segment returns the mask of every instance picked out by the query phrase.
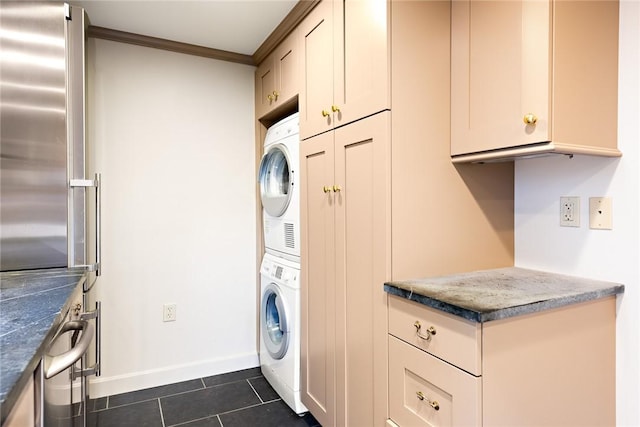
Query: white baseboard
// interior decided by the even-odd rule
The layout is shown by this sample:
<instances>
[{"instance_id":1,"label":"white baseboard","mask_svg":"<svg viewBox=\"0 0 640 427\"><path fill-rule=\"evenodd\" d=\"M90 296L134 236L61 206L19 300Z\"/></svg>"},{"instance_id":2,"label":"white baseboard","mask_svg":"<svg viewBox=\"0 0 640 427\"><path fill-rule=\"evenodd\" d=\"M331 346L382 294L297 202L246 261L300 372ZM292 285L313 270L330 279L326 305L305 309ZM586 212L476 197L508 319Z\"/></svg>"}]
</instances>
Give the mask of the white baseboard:
<instances>
[{"instance_id":1,"label":"white baseboard","mask_svg":"<svg viewBox=\"0 0 640 427\"><path fill-rule=\"evenodd\" d=\"M90 381L89 391L92 399L154 387L199 378L260 366L257 353L253 352L219 359L205 360L187 364L170 366L157 369L136 372L122 375L93 377Z\"/></svg>"}]
</instances>

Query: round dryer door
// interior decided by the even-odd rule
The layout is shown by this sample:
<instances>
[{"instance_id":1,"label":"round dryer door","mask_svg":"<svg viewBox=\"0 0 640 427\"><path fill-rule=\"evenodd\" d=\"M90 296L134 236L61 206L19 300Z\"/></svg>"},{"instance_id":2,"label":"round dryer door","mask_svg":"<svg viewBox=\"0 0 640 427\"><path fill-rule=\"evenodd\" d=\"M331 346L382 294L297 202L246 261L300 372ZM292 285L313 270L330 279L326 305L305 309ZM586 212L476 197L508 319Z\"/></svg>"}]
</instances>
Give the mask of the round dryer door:
<instances>
[{"instance_id":1,"label":"round dryer door","mask_svg":"<svg viewBox=\"0 0 640 427\"><path fill-rule=\"evenodd\" d=\"M279 287L275 284L271 284L266 287L262 298L261 311L261 332L262 338L269 353L274 359L279 359L283 358L287 351L289 342L289 334L288 323L285 306L286 305Z\"/></svg>"},{"instance_id":2,"label":"round dryer door","mask_svg":"<svg viewBox=\"0 0 640 427\"><path fill-rule=\"evenodd\" d=\"M278 144L269 148L262 158L259 171L259 180L262 204L266 212L273 217L280 217L286 210L292 197L293 177L289 157L286 148L282 145Z\"/></svg>"}]
</instances>

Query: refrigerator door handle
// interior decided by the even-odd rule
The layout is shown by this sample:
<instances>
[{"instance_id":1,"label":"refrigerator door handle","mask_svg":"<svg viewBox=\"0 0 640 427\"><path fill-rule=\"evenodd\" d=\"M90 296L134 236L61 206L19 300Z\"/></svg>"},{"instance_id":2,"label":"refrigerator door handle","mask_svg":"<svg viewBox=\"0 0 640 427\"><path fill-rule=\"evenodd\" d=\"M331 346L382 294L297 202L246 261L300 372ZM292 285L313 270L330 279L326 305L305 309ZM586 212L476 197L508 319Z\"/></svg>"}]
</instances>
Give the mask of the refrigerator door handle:
<instances>
[{"instance_id":1,"label":"refrigerator door handle","mask_svg":"<svg viewBox=\"0 0 640 427\"><path fill-rule=\"evenodd\" d=\"M94 180L84 179L70 179L70 187L74 188L77 187L95 187L95 210L96 232L95 247L96 255L96 264L80 265L76 265L73 267L84 267L91 271L95 271L97 276L101 276L101 174L96 172Z\"/></svg>"}]
</instances>

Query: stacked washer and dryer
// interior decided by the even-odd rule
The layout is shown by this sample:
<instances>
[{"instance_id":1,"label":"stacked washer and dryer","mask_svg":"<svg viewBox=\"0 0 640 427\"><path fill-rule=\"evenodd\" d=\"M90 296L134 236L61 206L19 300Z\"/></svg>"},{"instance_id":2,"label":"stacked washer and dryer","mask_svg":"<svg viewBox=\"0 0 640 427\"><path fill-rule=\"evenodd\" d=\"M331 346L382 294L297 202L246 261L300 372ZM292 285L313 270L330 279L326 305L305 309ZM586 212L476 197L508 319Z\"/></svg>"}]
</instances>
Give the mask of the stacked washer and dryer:
<instances>
[{"instance_id":1,"label":"stacked washer and dryer","mask_svg":"<svg viewBox=\"0 0 640 427\"><path fill-rule=\"evenodd\" d=\"M299 116L297 112L273 125L267 131L264 144L264 152L258 174L263 212L263 222L265 253L261 266L260 341L260 361L262 373L277 393L296 413L301 414L308 411L300 399L300 213L298 173L299 161Z\"/></svg>"}]
</instances>

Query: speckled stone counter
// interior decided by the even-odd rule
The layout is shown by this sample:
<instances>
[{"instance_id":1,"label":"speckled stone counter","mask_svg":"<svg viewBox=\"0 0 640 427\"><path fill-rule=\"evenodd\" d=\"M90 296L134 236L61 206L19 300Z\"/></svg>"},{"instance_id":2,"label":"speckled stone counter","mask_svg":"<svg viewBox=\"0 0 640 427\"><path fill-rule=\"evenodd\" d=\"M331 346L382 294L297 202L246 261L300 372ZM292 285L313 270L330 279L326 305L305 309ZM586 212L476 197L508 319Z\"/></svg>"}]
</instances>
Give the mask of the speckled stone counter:
<instances>
[{"instance_id":1,"label":"speckled stone counter","mask_svg":"<svg viewBox=\"0 0 640 427\"><path fill-rule=\"evenodd\" d=\"M81 292L81 285L85 278L83 269L52 269L17 272L0 272L0 397L1 419L2 424L11 410L20 392L32 375L43 354L46 345L54 335L71 303L71 296L76 292Z\"/></svg>"},{"instance_id":2,"label":"speckled stone counter","mask_svg":"<svg viewBox=\"0 0 640 427\"><path fill-rule=\"evenodd\" d=\"M446 276L385 283L384 288L387 293L398 296L477 322L486 322L526 314L623 293L624 285L551 273L512 267Z\"/></svg>"}]
</instances>

